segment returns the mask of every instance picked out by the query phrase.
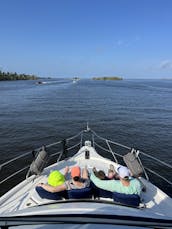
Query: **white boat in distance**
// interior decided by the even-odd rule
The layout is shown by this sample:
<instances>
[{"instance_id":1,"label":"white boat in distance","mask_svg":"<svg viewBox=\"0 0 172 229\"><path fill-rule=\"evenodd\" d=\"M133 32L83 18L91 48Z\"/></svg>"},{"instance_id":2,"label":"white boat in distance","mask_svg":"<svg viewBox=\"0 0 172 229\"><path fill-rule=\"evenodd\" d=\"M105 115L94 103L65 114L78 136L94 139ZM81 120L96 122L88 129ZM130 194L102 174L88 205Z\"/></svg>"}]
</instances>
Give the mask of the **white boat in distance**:
<instances>
[{"instance_id":1,"label":"white boat in distance","mask_svg":"<svg viewBox=\"0 0 172 229\"><path fill-rule=\"evenodd\" d=\"M17 165L17 160L20 160L19 164L23 164L24 168L20 169L4 178L0 182L1 185L13 179L20 173L27 170L25 179L0 197L0 228L68 228L72 229L77 228L121 228L172 228L172 198L165 193L149 180L148 173L152 173L167 182L170 189L172 186L172 182L150 169L144 166L144 160L141 161L141 157L146 157L148 163L151 159L155 163L159 163L159 172L162 166L171 170L172 166L153 157L145 153L101 137L87 126L86 130L83 130L76 135L67 139L46 146L31 152L26 153L0 165L2 175L6 167L13 163ZM83 168L86 166L91 174L93 167L95 167L99 170L103 170L107 173L110 163L116 168L123 164L125 165L123 160L125 155L134 156L134 160L138 163L143 172L138 178L144 187L138 202L126 195L115 199L113 192L111 195L97 188L96 193L93 187L87 188L81 193L74 193L66 191L67 196L56 199L41 198L34 188L39 183L47 183L47 179L51 171L58 170L63 173L66 166L71 167L77 165ZM26 158L33 155L34 161L28 166L24 166L28 160Z\"/></svg>"},{"instance_id":2,"label":"white boat in distance","mask_svg":"<svg viewBox=\"0 0 172 229\"><path fill-rule=\"evenodd\" d=\"M43 81L37 81L36 84L38 85L47 84L47 82Z\"/></svg>"},{"instance_id":3,"label":"white boat in distance","mask_svg":"<svg viewBox=\"0 0 172 229\"><path fill-rule=\"evenodd\" d=\"M79 77L74 77L72 80L73 83L77 83L80 79Z\"/></svg>"}]
</instances>

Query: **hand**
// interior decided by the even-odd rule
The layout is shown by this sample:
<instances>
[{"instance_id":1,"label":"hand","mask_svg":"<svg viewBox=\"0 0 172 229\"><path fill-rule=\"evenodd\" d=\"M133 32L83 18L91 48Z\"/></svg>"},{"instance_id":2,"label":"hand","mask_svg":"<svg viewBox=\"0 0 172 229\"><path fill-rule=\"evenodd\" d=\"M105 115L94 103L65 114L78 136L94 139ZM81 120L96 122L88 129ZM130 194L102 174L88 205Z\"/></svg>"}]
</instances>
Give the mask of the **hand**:
<instances>
[{"instance_id":1,"label":"hand","mask_svg":"<svg viewBox=\"0 0 172 229\"><path fill-rule=\"evenodd\" d=\"M67 166L66 166L64 172L66 175L69 171L69 167Z\"/></svg>"},{"instance_id":2,"label":"hand","mask_svg":"<svg viewBox=\"0 0 172 229\"><path fill-rule=\"evenodd\" d=\"M96 167L93 167L92 171L93 169L93 173L94 172L98 171L96 169Z\"/></svg>"},{"instance_id":3,"label":"hand","mask_svg":"<svg viewBox=\"0 0 172 229\"><path fill-rule=\"evenodd\" d=\"M39 187L42 187L44 183L40 183L36 185Z\"/></svg>"}]
</instances>

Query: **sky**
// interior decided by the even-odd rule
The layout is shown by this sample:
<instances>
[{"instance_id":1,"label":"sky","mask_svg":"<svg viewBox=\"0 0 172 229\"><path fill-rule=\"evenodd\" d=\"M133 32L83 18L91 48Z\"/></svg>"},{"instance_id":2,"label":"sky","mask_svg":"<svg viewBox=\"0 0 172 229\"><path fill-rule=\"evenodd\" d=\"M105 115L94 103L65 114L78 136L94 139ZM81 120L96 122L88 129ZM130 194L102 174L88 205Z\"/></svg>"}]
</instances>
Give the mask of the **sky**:
<instances>
[{"instance_id":1,"label":"sky","mask_svg":"<svg viewBox=\"0 0 172 229\"><path fill-rule=\"evenodd\" d=\"M81 78L100 76L120 76L124 78L135 78L139 79L144 78L172 78L172 0L0 0L0 70L5 71L29 74L33 74L42 77L72 77L77 76Z\"/></svg>"}]
</instances>

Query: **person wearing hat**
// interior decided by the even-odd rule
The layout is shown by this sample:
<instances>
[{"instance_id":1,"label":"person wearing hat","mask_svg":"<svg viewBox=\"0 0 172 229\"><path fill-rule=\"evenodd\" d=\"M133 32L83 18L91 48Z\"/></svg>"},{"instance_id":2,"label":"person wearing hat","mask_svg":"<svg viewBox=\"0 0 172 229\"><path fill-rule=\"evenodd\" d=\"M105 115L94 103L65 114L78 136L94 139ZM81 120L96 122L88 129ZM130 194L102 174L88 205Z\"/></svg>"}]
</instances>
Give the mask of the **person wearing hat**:
<instances>
[{"instance_id":1,"label":"person wearing hat","mask_svg":"<svg viewBox=\"0 0 172 229\"><path fill-rule=\"evenodd\" d=\"M71 179L65 182L66 190L77 189L86 188L84 187L89 187L90 185L90 180L88 178L88 172L86 166L83 170L82 174L81 175L81 170L79 166L75 166L71 168Z\"/></svg>"},{"instance_id":2,"label":"person wearing hat","mask_svg":"<svg viewBox=\"0 0 172 229\"><path fill-rule=\"evenodd\" d=\"M75 166L71 168L71 179L63 182L63 183L59 185L59 183L55 186L50 183L46 184L41 183L36 186L40 186L47 191L50 192L54 193L55 192L60 192L66 190L77 189L86 188L84 187L89 187L90 183L89 179L88 178L88 172L86 166L83 170L82 176L81 174L81 170L79 166ZM65 176L69 171L69 167L66 167L65 170Z\"/></svg>"},{"instance_id":3,"label":"person wearing hat","mask_svg":"<svg viewBox=\"0 0 172 229\"><path fill-rule=\"evenodd\" d=\"M40 183L35 187L35 191L37 192L40 197L44 199L44 198L54 200L60 199L66 196L65 193L60 193L60 196L56 193L52 191L50 191L56 187L63 185L65 181L65 176L66 176L68 172L68 168L66 166L65 170L64 175L59 171L57 170L51 171L48 177L48 184Z\"/></svg>"},{"instance_id":4,"label":"person wearing hat","mask_svg":"<svg viewBox=\"0 0 172 229\"><path fill-rule=\"evenodd\" d=\"M51 187L56 187L61 185L64 184L65 180L66 180L66 176L68 172L69 168L67 167L66 167L64 172L64 176L60 171L56 170L51 171L48 177L48 184L40 183L36 186L39 187L41 187L46 190L48 191L46 187L46 186L48 187L49 185L51 190Z\"/></svg>"},{"instance_id":5,"label":"person wearing hat","mask_svg":"<svg viewBox=\"0 0 172 229\"><path fill-rule=\"evenodd\" d=\"M141 185L138 179L130 177L130 173L127 167L123 166L119 166L121 167L118 167L117 171L119 178L119 180L113 180L115 179L109 180L102 180L95 176L94 172L92 173L90 179L97 187L108 191L121 193L126 194L135 194L140 195L141 191Z\"/></svg>"}]
</instances>

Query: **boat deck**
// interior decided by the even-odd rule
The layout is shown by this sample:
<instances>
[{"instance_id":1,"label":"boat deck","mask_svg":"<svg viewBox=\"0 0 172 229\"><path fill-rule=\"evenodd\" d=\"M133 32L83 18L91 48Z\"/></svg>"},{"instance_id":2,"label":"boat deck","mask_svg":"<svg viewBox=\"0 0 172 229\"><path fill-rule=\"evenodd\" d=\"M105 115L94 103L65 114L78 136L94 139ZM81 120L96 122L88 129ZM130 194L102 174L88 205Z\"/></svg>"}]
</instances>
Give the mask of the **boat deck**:
<instances>
[{"instance_id":1,"label":"boat deck","mask_svg":"<svg viewBox=\"0 0 172 229\"><path fill-rule=\"evenodd\" d=\"M100 170L104 170L106 175L110 164L113 164L116 169L119 165L114 162L110 160L100 156L93 148L88 146L83 146L76 155L71 158L56 163L46 168L40 176L33 175L25 180L7 193L2 197L0 203L1 207L0 212L1 215L10 215L33 214L41 214L45 213L58 214L68 214L72 212L78 214L88 213L101 214L123 214L149 217L160 218L165 219L172 218L171 205L172 207L172 199L159 189L151 183L143 178L140 178L141 182L145 185L146 191L141 193L141 197L142 203L140 208L133 208L114 203L112 199L106 198L99 198L87 200L81 201L83 200L67 200L57 201L44 199L40 198L35 189L36 185L42 182L47 184L47 180L49 173L53 170L58 170L63 173L66 166L72 167L73 166L78 165L83 169L86 165L89 172L91 172L93 167L95 167ZM90 152L89 159L86 159L85 154L86 149Z\"/></svg>"}]
</instances>

